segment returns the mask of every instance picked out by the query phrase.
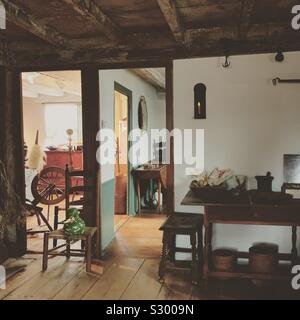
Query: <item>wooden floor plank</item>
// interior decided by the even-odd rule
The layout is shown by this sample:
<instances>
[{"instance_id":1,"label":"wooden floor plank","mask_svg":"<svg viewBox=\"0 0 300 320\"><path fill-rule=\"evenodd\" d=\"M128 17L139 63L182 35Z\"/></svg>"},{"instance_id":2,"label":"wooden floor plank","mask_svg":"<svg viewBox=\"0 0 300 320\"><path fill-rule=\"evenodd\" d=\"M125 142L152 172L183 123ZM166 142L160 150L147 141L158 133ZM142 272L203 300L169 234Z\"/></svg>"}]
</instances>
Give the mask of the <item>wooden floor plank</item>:
<instances>
[{"instance_id":1,"label":"wooden floor plank","mask_svg":"<svg viewBox=\"0 0 300 320\"><path fill-rule=\"evenodd\" d=\"M14 291L5 298L7 300L47 300L51 299L65 286L75 277L76 277L83 267L82 262L76 261L67 261L62 257L55 257L57 258L51 259L48 270L45 272L40 272L32 278L23 284L21 287Z\"/></svg>"},{"instance_id":2,"label":"wooden floor plank","mask_svg":"<svg viewBox=\"0 0 300 320\"><path fill-rule=\"evenodd\" d=\"M121 297L121 300L155 300L158 296L162 285L158 280L158 275L159 259L146 259L141 269L137 273L130 284Z\"/></svg>"},{"instance_id":3,"label":"wooden floor plank","mask_svg":"<svg viewBox=\"0 0 300 320\"><path fill-rule=\"evenodd\" d=\"M193 287L191 283L191 277L189 273L187 272L182 272L184 271L177 272L171 271L166 274L164 283L158 297L159 300L190 300L193 288Z\"/></svg>"},{"instance_id":4,"label":"wooden floor plank","mask_svg":"<svg viewBox=\"0 0 300 320\"><path fill-rule=\"evenodd\" d=\"M41 273L41 256L37 255L25 256L36 259L29 264L24 272L14 275L7 283L7 289L0 291L0 299L48 299L69 300L86 299L97 300L110 299L115 300L122 299L179 300L244 299L288 299L300 299L299 292L292 292L288 282L284 288L275 282L274 287L260 288L254 287L251 281L245 282L237 280L228 282L216 281L210 281L208 289L204 290L203 286L192 286L191 281L191 276L189 272L179 271L167 272L165 276L165 282L162 284L157 281L157 275L162 243L162 234L158 229L166 217L155 215L145 215L141 217L129 218L118 231L115 239L107 250L103 260L104 275L94 276L86 273L83 260L73 258L68 263L64 257L58 257L49 260L49 268L45 273ZM37 248L42 245L42 237L30 239L33 248Z\"/></svg>"},{"instance_id":5,"label":"wooden floor plank","mask_svg":"<svg viewBox=\"0 0 300 320\"><path fill-rule=\"evenodd\" d=\"M0 290L0 300L3 299L10 294L15 290L19 288L25 283L29 280L36 276L41 270L41 260L37 257L36 257L33 262L28 265L24 271L17 274L7 281L5 290Z\"/></svg>"},{"instance_id":6,"label":"wooden floor plank","mask_svg":"<svg viewBox=\"0 0 300 320\"><path fill-rule=\"evenodd\" d=\"M129 258L124 258L120 259L117 259L103 275L95 284L83 298L85 300L119 300L122 295L142 265L144 261L143 259Z\"/></svg>"},{"instance_id":7,"label":"wooden floor plank","mask_svg":"<svg viewBox=\"0 0 300 320\"><path fill-rule=\"evenodd\" d=\"M83 270L75 277L54 296L53 300L81 300L82 298L91 288L101 276L96 275L94 274L90 274Z\"/></svg>"}]
</instances>

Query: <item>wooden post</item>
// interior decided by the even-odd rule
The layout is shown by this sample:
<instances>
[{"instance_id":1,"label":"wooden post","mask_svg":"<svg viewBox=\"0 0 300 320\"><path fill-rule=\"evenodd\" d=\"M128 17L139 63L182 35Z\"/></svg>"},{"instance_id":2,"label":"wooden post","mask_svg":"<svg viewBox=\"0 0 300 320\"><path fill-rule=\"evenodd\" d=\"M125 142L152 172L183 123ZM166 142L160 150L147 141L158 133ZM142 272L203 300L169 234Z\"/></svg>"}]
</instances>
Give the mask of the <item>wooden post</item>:
<instances>
[{"instance_id":1,"label":"wooden post","mask_svg":"<svg viewBox=\"0 0 300 320\"><path fill-rule=\"evenodd\" d=\"M174 128L174 116L173 93L173 62L169 62L166 68L166 112L167 116L166 119L166 127L169 132L172 132ZM167 178L167 201L166 205L167 209L167 215L174 213L174 140L172 136L170 139L170 145L166 147L170 153L170 164L168 165Z\"/></svg>"},{"instance_id":2,"label":"wooden post","mask_svg":"<svg viewBox=\"0 0 300 320\"><path fill-rule=\"evenodd\" d=\"M97 228L96 243L96 258L99 258L101 247L101 238L100 213L101 209L100 202L101 189L100 166L97 161L96 154L100 143L96 141L96 139L99 129L100 117L99 70L96 66L88 66L82 69L82 105L83 133L84 161L84 170L89 173L85 178L85 183L89 186L94 186L91 190L85 193L84 211L86 216L86 220L87 226L91 227L96 226Z\"/></svg>"},{"instance_id":3,"label":"wooden post","mask_svg":"<svg viewBox=\"0 0 300 320\"><path fill-rule=\"evenodd\" d=\"M25 184L24 161L24 148L23 129L21 83L20 73L7 67L0 66L0 105L1 109L0 124L0 160L4 163L7 174L11 184L23 203L25 203ZM11 226L16 231L9 235L10 240L6 239L9 245L4 248L6 256L20 256L26 252L26 224L17 222ZM0 251L0 260L6 257L2 257L3 250Z\"/></svg>"}]
</instances>

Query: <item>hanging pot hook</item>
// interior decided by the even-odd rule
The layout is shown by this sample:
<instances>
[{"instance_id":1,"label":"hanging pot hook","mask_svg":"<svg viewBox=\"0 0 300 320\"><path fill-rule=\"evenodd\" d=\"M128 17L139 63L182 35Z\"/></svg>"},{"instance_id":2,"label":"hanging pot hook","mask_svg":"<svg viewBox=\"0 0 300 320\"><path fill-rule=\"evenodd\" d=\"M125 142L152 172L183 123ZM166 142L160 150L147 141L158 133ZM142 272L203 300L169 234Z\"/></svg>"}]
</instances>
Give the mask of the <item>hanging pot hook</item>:
<instances>
[{"instance_id":1,"label":"hanging pot hook","mask_svg":"<svg viewBox=\"0 0 300 320\"><path fill-rule=\"evenodd\" d=\"M225 63L221 65L224 67L225 68L231 67L230 66L229 57L227 54L225 57Z\"/></svg>"}]
</instances>

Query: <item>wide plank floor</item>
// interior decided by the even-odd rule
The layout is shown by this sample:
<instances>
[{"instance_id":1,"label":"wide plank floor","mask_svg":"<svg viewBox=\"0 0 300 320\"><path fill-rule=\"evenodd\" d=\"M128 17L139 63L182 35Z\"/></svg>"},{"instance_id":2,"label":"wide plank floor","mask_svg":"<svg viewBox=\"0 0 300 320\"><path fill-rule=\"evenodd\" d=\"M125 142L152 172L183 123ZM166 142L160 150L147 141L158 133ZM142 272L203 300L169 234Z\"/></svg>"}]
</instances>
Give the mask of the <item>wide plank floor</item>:
<instances>
[{"instance_id":1,"label":"wide plank floor","mask_svg":"<svg viewBox=\"0 0 300 320\"><path fill-rule=\"evenodd\" d=\"M49 268L45 273L41 272L41 255L25 255L18 263L26 262L27 266L25 271L17 274L8 280L6 290L0 290L0 299L15 300L103 300L111 299L116 300L198 300L221 299L300 299L299 294L277 284L264 288L257 288L248 281L211 281L208 289L204 290L201 284L197 286L192 286L189 274L185 272L174 272L168 273L164 283L159 282L157 276L160 258L162 234L158 229L165 219L164 215L144 215L140 217L130 218L123 222L117 231L115 239L106 251L102 261L104 270L103 275L86 274L84 262L79 258L71 258L68 262L62 257L49 258ZM32 239L31 248L37 245L38 239Z\"/></svg>"}]
</instances>

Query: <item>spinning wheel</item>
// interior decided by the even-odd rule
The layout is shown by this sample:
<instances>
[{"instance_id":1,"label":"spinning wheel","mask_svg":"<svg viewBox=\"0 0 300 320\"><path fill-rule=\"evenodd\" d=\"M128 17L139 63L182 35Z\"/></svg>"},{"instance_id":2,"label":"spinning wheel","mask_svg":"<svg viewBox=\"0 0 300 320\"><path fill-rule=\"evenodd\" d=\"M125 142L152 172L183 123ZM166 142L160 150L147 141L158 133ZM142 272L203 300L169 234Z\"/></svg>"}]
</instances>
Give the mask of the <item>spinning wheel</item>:
<instances>
[{"instance_id":1,"label":"spinning wheel","mask_svg":"<svg viewBox=\"0 0 300 320\"><path fill-rule=\"evenodd\" d=\"M65 199L65 173L64 169L57 167L49 167L42 170L33 180L31 185L31 189L34 199L40 203L46 205L54 205L58 204Z\"/></svg>"}]
</instances>

